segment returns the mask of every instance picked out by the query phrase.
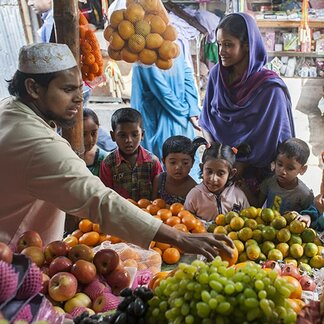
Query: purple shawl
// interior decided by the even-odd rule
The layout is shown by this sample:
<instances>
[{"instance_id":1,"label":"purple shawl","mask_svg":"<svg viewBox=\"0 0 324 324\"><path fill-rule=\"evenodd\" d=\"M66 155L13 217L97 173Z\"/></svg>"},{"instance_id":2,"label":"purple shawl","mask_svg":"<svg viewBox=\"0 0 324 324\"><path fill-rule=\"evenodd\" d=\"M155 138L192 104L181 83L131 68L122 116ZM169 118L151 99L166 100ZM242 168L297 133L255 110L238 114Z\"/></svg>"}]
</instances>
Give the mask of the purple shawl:
<instances>
[{"instance_id":1,"label":"purple shawl","mask_svg":"<svg viewBox=\"0 0 324 324\"><path fill-rule=\"evenodd\" d=\"M200 120L201 127L209 132L215 141L232 146L236 146L242 143L250 144L252 152L248 157L237 159L241 161L257 167L267 166L275 157L276 150L279 143L295 135L291 107L291 102L287 87L281 78L274 72L263 67L267 61L267 54L258 28L253 18L245 13L236 13L243 17L246 23L249 36L249 51L250 55L248 68L242 78L229 87L225 82L228 71L222 65L221 60L210 72L207 89Z\"/></svg>"}]
</instances>

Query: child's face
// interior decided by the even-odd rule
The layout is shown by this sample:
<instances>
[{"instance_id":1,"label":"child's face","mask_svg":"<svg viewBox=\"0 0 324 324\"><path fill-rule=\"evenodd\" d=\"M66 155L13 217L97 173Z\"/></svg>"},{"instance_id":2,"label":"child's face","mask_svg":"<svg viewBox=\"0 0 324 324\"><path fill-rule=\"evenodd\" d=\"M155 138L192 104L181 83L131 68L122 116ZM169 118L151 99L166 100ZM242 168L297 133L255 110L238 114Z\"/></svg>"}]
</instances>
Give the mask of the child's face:
<instances>
[{"instance_id":1,"label":"child's face","mask_svg":"<svg viewBox=\"0 0 324 324\"><path fill-rule=\"evenodd\" d=\"M303 174L306 172L307 166L305 165L300 164L295 158L289 158L284 154L278 154L278 155L275 162L275 176L276 174L278 184L282 187L288 186L295 182L296 178L297 178L298 174Z\"/></svg>"},{"instance_id":2,"label":"child's face","mask_svg":"<svg viewBox=\"0 0 324 324\"><path fill-rule=\"evenodd\" d=\"M84 142L85 152L87 152L91 150L96 144L98 139L98 130L99 126L95 123L91 117L88 117L83 120L83 128L84 128L83 132L84 138Z\"/></svg>"},{"instance_id":3,"label":"child's face","mask_svg":"<svg viewBox=\"0 0 324 324\"><path fill-rule=\"evenodd\" d=\"M189 173L193 165L193 160L191 156L187 154L179 153L169 153L163 161L164 164L166 169L169 176L177 180L180 180L188 176Z\"/></svg>"},{"instance_id":4,"label":"child's face","mask_svg":"<svg viewBox=\"0 0 324 324\"><path fill-rule=\"evenodd\" d=\"M140 143L144 136L144 132L138 123L122 123L117 125L115 131L111 131L111 136L113 141L115 141L119 149L124 155L129 157L137 154L137 150L140 145Z\"/></svg>"},{"instance_id":5,"label":"child's face","mask_svg":"<svg viewBox=\"0 0 324 324\"><path fill-rule=\"evenodd\" d=\"M230 171L228 162L224 160L214 159L208 159L202 166L202 174L203 182L209 191L213 193L218 193L222 192L230 176L234 174Z\"/></svg>"}]
</instances>

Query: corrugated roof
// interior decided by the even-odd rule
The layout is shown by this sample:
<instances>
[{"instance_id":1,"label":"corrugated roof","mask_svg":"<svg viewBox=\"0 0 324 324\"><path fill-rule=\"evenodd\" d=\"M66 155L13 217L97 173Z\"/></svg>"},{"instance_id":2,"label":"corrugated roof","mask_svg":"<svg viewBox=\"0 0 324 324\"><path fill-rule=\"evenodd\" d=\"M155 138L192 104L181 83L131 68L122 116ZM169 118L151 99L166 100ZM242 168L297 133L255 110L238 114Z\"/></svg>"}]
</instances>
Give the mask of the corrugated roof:
<instances>
[{"instance_id":1,"label":"corrugated roof","mask_svg":"<svg viewBox=\"0 0 324 324\"><path fill-rule=\"evenodd\" d=\"M8 96L7 85L6 79L10 79L13 75L17 68L18 59L18 55L20 47L26 44L25 36L22 22L19 9L18 0L0 0L0 60L1 64L0 85L0 99Z\"/></svg>"}]
</instances>

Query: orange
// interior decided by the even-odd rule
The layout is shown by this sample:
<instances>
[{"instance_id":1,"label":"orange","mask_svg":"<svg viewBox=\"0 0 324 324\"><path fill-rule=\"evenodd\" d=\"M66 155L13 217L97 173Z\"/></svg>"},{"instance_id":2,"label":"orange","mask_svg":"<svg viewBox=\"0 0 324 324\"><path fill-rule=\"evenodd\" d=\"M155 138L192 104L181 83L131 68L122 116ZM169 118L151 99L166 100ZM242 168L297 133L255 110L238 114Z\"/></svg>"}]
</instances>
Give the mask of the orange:
<instances>
[{"instance_id":1,"label":"orange","mask_svg":"<svg viewBox=\"0 0 324 324\"><path fill-rule=\"evenodd\" d=\"M166 203L163 199L159 198L156 198L158 199L153 200L152 204L156 205L160 207L160 209L162 209L166 207Z\"/></svg>"},{"instance_id":2,"label":"orange","mask_svg":"<svg viewBox=\"0 0 324 324\"><path fill-rule=\"evenodd\" d=\"M172 227L176 228L176 229L184 232L188 232L188 231L187 227L183 224L177 224Z\"/></svg>"},{"instance_id":3,"label":"orange","mask_svg":"<svg viewBox=\"0 0 324 324\"><path fill-rule=\"evenodd\" d=\"M99 242L99 238L100 236L98 232L91 231L91 232L84 233L80 238L79 240L79 244L84 244L90 246L94 246Z\"/></svg>"},{"instance_id":4,"label":"orange","mask_svg":"<svg viewBox=\"0 0 324 324\"><path fill-rule=\"evenodd\" d=\"M111 36L109 41L109 45L112 49L116 51L120 50L125 46L125 42L118 33L119 32L113 32Z\"/></svg>"},{"instance_id":5,"label":"orange","mask_svg":"<svg viewBox=\"0 0 324 324\"><path fill-rule=\"evenodd\" d=\"M167 40L165 40L159 48L158 50L160 58L163 60L169 60L175 57L177 53L177 48L174 42Z\"/></svg>"},{"instance_id":6,"label":"orange","mask_svg":"<svg viewBox=\"0 0 324 324\"><path fill-rule=\"evenodd\" d=\"M155 246L156 242L155 241L151 241L150 246L148 247L153 248Z\"/></svg>"},{"instance_id":7,"label":"orange","mask_svg":"<svg viewBox=\"0 0 324 324\"><path fill-rule=\"evenodd\" d=\"M145 208L140 208L147 213L149 213L147 209Z\"/></svg>"},{"instance_id":8,"label":"orange","mask_svg":"<svg viewBox=\"0 0 324 324\"><path fill-rule=\"evenodd\" d=\"M233 256L231 257L228 256L223 250L219 250L219 255L223 261L227 261L229 264L229 266L231 266L235 264L237 262L238 258L238 251L236 247L233 248L235 249L232 249Z\"/></svg>"},{"instance_id":9,"label":"orange","mask_svg":"<svg viewBox=\"0 0 324 324\"><path fill-rule=\"evenodd\" d=\"M177 32L175 28L171 25L167 25L167 26L163 34L164 35L162 35L165 40L175 41L177 38Z\"/></svg>"},{"instance_id":10,"label":"orange","mask_svg":"<svg viewBox=\"0 0 324 324\"><path fill-rule=\"evenodd\" d=\"M119 35L125 40L129 39L131 36L135 34L135 28L133 24L129 21L127 20L123 20L123 21L119 23L118 28Z\"/></svg>"},{"instance_id":11,"label":"orange","mask_svg":"<svg viewBox=\"0 0 324 324\"><path fill-rule=\"evenodd\" d=\"M205 227L203 226L205 225L198 225L192 230L190 231L193 233L206 233L207 231Z\"/></svg>"},{"instance_id":12,"label":"orange","mask_svg":"<svg viewBox=\"0 0 324 324\"><path fill-rule=\"evenodd\" d=\"M162 255L162 250L156 247L153 247L153 250L159 253L160 255L161 257Z\"/></svg>"},{"instance_id":13,"label":"orange","mask_svg":"<svg viewBox=\"0 0 324 324\"><path fill-rule=\"evenodd\" d=\"M100 225L97 223L93 223L93 227L92 230L96 232L100 233Z\"/></svg>"},{"instance_id":14,"label":"orange","mask_svg":"<svg viewBox=\"0 0 324 324\"><path fill-rule=\"evenodd\" d=\"M106 27L104 31L104 37L108 42L112 34L115 30L111 25L110 25Z\"/></svg>"},{"instance_id":15,"label":"orange","mask_svg":"<svg viewBox=\"0 0 324 324\"><path fill-rule=\"evenodd\" d=\"M121 60L121 52L113 49L109 46L108 47L108 54L111 59L116 60Z\"/></svg>"},{"instance_id":16,"label":"orange","mask_svg":"<svg viewBox=\"0 0 324 324\"><path fill-rule=\"evenodd\" d=\"M294 287L294 289L292 293L290 294L289 298L296 299L294 298L300 299L302 295L302 287L299 281L295 278L291 276L282 276L282 278L285 278L288 282L290 284Z\"/></svg>"},{"instance_id":17,"label":"orange","mask_svg":"<svg viewBox=\"0 0 324 324\"><path fill-rule=\"evenodd\" d=\"M78 229L74 231L73 231L71 235L75 236L78 240L84 233L79 229Z\"/></svg>"},{"instance_id":18,"label":"orange","mask_svg":"<svg viewBox=\"0 0 324 324\"><path fill-rule=\"evenodd\" d=\"M150 203L152 202L147 199L144 198L140 199L137 203L140 208L145 208L149 205L152 204Z\"/></svg>"},{"instance_id":19,"label":"orange","mask_svg":"<svg viewBox=\"0 0 324 324\"><path fill-rule=\"evenodd\" d=\"M216 225L220 225L222 226L226 225L225 215L224 214L221 214L217 215L215 220L216 224Z\"/></svg>"},{"instance_id":20,"label":"orange","mask_svg":"<svg viewBox=\"0 0 324 324\"><path fill-rule=\"evenodd\" d=\"M160 266L161 264L161 256L157 253L153 253L155 254L152 254L146 259L145 264L147 267L157 266Z\"/></svg>"},{"instance_id":21,"label":"orange","mask_svg":"<svg viewBox=\"0 0 324 324\"><path fill-rule=\"evenodd\" d=\"M124 19L124 15L125 9L120 9L122 10L116 10L111 14L109 22L110 24L113 28L117 28L118 24Z\"/></svg>"},{"instance_id":22,"label":"orange","mask_svg":"<svg viewBox=\"0 0 324 324\"><path fill-rule=\"evenodd\" d=\"M159 209L157 213L157 217L158 215L162 221L165 222L168 218L172 217L172 212L168 209Z\"/></svg>"},{"instance_id":23,"label":"orange","mask_svg":"<svg viewBox=\"0 0 324 324\"><path fill-rule=\"evenodd\" d=\"M140 257L138 253L132 248L126 248L121 252L120 251L119 256L122 261L129 259L140 260Z\"/></svg>"},{"instance_id":24,"label":"orange","mask_svg":"<svg viewBox=\"0 0 324 324\"><path fill-rule=\"evenodd\" d=\"M125 47L121 50L120 55L121 59L125 61L125 62L132 63L136 62L138 59L138 55L135 53L131 52L128 48Z\"/></svg>"},{"instance_id":25,"label":"orange","mask_svg":"<svg viewBox=\"0 0 324 324\"><path fill-rule=\"evenodd\" d=\"M177 263L180 259L181 256L179 250L175 248L167 248L163 253L162 258L165 263L169 264L173 264Z\"/></svg>"},{"instance_id":26,"label":"orange","mask_svg":"<svg viewBox=\"0 0 324 324\"><path fill-rule=\"evenodd\" d=\"M173 225L179 224L181 223L181 219L179 217L175 216L172 216L166 220L165 223L166 224L170 226L175 226Z\"/></svg>"},{"instance_id":27,"label":"orange","mask_svg":"<svg viewBox=\"0 0 324 324\"><path fill-rule=\"evenodd\" d=\"M162 70L167 70L171 68L173 64L172 59L165 60L158 58L156 62L155 63L158 68Z\"/></svg>"},{"instance_id":28,"label":"orange","mask_svg":"<svg viewBox=\"0 0 324 324\"><path fill-rule=\"evenodd\" d=\"M167 26L166 24L160 16L155 15L153 16L152 16L150 20L151 26L151 33L157 33L161 35L165 32Z\"/></svg>"},{"instance_id":29,"label":"orange","mask_svg":"<svg viewBox=\"0 0 324 324\"><path fill-rule=\"evenodd\" d=\"M157 215L152 216L157 219L161 220L161 216ZM147 213L150 213L147 211L146 209Z\"/></svg>"},{"instance_id":30,"label":"orange","mask_svg":"<svg viewBox=\"0 0 324 324\"><path fill-rule=\"evenodd\" d=\"M82 219L79 223L79 229L84 233L92 231L93 227L93 222L88 219Z\"/></svg>"},{"instance_id":31,"label":"orange","mask_svg":"<svg viewBox=\"0 0 324 324\"><path fill-rule=\"evenodd\" d=\"M182 221L183 224L187 227L189 231L194 229L196 227L197 221L195 217L191 215L187 215L189 216L184 216L181 221Z\"/></svg>"},{"instance_id":32,"label":"orange","mask_svg":"<svg viewBox=\"0 0 324 324\"><path fill-rule=\"evenodd\" d=\"M145 45L145 38L141 35L135 34L131 36L128 41L128 47L130 51L134 53L138 53L142 51L144 49Z\"/></svg>"},{"instance_id":33,"label":"orange","mask_svg":"<svg viewBox=\"0 0 324 324\"><path fill-rule=\"evenodd\" d=\"M154 275L150 281L148 285L149 288L154 290L159 284L161 280L162 280L167 277L167 275L170 273L167 271L162 271L164 272L159 272Z\"/></svg>"},{"instance_id":34,"label":"orange","mask_svg":"<svg viewBox=\"0 0 324 324\"><path fill-rule=\"evenodd\" d=\"M115 236L111 236L110 234L109 241L113 244L114 244L122 242L123 241L119 238Z\"/></svg>"},{"instance_id":35,"label":"orange","mask_svg":"<svg viewBox=\"0 0 324 324\"><path fill-rule=\"evenodd\" d=\"M146 208L151 215L156 215L157 213L160 209L161 208L157 205L156 205L151 204L146 207Z\"/></svg>"},{"instance_id":36,"label":"orange","mask_svg":"<svg viewBox=\"0 0 324 324\"><path fill-rule=\"evenodd\" d=\"M99 233L99 239L98 244L101 244L102 242L109 241L110 239L110 235L101 233L100 235Z\"/></svg>"},{"instance_id":37,"label":"orange","mask_svg":"<svg viewBox=\"0 0 324 324\"><path fill-rule=\"evenodd\" d=\"M138 21L140 21L144 19L145 12L143 8L140 4L132 3L127 7L127 8L124 14L124 17L131 22L134 23Z\"/></svg>"},{"instance_id":38,"label":"orange","mask_svg":"<svg viewBox=\"0 0 324 324\"><path fill-rule=\"evenodd\" d=\"M189 216L187 215L192 216L193 216L193 214L187 210L181 210L178 214L177 216L181 218L181 219L185 216Z\"/></svg>"},{"instance_id":39,"label":"orange","mask_svg":"<svg viewBox=\"0 0 324 324\"><path fill-rule=\"evenodd\" d=\"M125 259L127 260L123 261L123 266L126 267L136 267L137 269L138 265L138 264L136 260L132 259Z\"/></svg>"},{"instance_id":40,"label":"orange","mask_svg":"<svg viewBox=\"0 0 324 324\"><path fill-rule=\"evenodd\" d=\"M138 206L138 203L134 200L130 198L127 198L127 200L136 206Z\"/></svg>"},{"instance_id":41,"label":"orange","mask_svg":"<svg viewBox=\"0 0 324 324\"><path fill-rule=\"evenodd\" d=\"M78 244L79 242L78 243L78 239L77 237L72 235L69 235L62 240L70 247L72 247Z\"/></svg>"},{"instance_id":42,"label":"orange","mask_svg":"<svg viewBox=\"0 0 324 324\"><path fill-rule=\"evenodd\" d=\"M176 216L178 215L180 211L184 210L184 208L183 204L179 203L173 203L172 205L171 203L170 210L172 213L172 215Z\"/></svg>"},{"instance_id":43,"label":"orange","mask_svg":"<svg viewBox=\"0 0 324 324\"><path fill-rule=\"evenodd\" d=\"M136 34L137 34L141 35L145 37L146 36L150 33L151 27L149 23L147 21L143 20L141 21L136 22L135 26L135 30Z\"/></svg>"},{"instance_id":44,"label":"orange","mask_svg":"<svg viewBox=\"0 0 324 324\"><path fill-rule=\"evenodd\" d=\"M301 310L301 305L294 300L296 299L287 298L287 302L289 303L291 307L295 312L297 315Z\"/></svg>"},{"instance_id":45,"label":"orange","mask_svg":"<svg viewBox=\"0 0 324 324\"><path fill-rule=\"evenodd\" d=\"M162 36L157 33L151 33L146 36L146 47L149 49L157 49L162 45L163 41L163 40Z\"/></svg>"},{"instance_id":46,"label":"orange","mask_svg":"<svg viewBox=\"0 0 324 324\"><path fill-rule=\"evenodd\" d=\"M166 243L156 242L155 248L156 247L157 247L163 251L166 250L166 249L171 247L171 245Z\"/></svg>"}]
</instances>

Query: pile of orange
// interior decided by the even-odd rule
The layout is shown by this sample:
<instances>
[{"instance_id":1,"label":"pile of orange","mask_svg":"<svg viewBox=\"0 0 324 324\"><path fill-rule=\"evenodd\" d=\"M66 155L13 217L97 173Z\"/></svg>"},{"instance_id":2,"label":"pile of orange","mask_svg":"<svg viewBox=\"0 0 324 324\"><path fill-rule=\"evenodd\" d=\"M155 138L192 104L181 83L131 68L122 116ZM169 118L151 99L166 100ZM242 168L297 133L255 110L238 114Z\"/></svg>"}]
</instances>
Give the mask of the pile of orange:
<instances>
[{"instance_id":1,"label":"pile of orange","mask_svg":"<svg viewBox=\"0 0 324 324\"><path fill-rule=\"evenodd\" d=\"M99 224L95 223L88 219L83 219L78 223L78 228L65 238L62 240L66 243L71 247L72 247L78 244L84 244L93 247L99 245L105 241L109 241L112 243L118 243L122 240L117 237L103 233L100 230Z\"/></svg>"},{"instance_id":2,"label":"pile of orange","mask_svg":"<svg viewBox=\"0 0 324 324\"><path fill-rule=\"evenodd\" d=\"M80 11L79 25L80 43L80 53L81 55L80 60L82 76L83 80L93 81L97 76L101 76L103 73L103 65L104 65L99 43L95 35L94 31L90 28L87 20Z\"/></svg>"},{"instance_id":3,"label":"pile of orange","mask_svg":"<svg viewBox=\"0 0 324 324\"><path fill-rule=\"evenodd\" d=\"M179 203L174 203L169 206L163 199L159 198L152 201L145 199L141 199L137 202L131 199L128 200L143 210L149 213L154 217L163 221L167 225L184 232L198 233L202 233L207 232L202 222L193 215L189 211L185 210L183 204ZM158 242L152 242L150 246L153 250L157 251L161 256L163 261L168 264L174 264L178 262L181 257L181 251L177 247L173 247L169 244Z\"/></svg>"},{"instance_id":4,"label":"pile of orange","mask_svg":"<svg viewBox=\"0 0 324 324\"><path fill-rule=\"evenodd\" d=\"M147 1L143 0L136 3L132 1L128 1L127 8L114 11L109 20L109 24L104 31L104 37L109 42L108 51L109 56L115 60L123 60L129 63L138 61L144 64L149 65L155 64L159 68L165 70L171 68L173 64L172 60L180 54L179 47L174 41L177 39L177 33L174 27L169 24L169 19L166 10L158 1L154 0Z\"/></svg>"}]
</instances>

